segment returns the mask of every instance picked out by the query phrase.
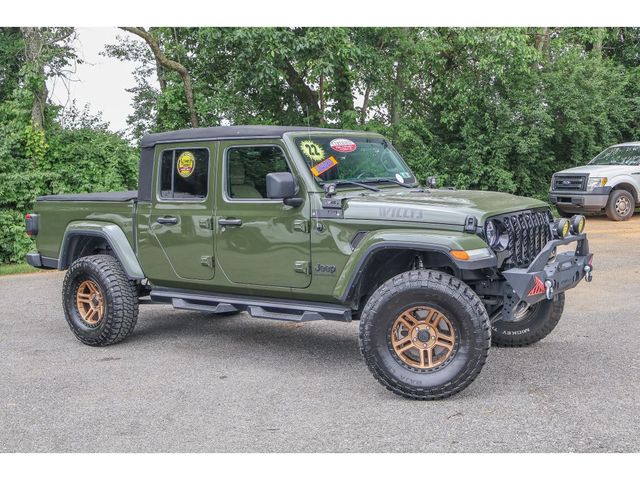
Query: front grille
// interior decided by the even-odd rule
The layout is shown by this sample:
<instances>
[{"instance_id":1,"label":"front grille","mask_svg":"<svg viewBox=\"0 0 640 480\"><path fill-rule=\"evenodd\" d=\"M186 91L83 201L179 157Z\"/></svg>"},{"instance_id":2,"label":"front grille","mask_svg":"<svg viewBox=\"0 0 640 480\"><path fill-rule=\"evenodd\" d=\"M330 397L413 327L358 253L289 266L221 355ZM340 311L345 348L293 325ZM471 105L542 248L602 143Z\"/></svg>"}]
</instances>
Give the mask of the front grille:
<instances>
[{"instance_id":1,"label":"front grille","mask_svg":"<svg viewBox=\"0 0 640 480\"><path fill-rule=\"evenodd\" d=\"M553 176L553 180L552 191L586 191L587 181L588 175L557 175L559 174Z\"/></svg>"},{"instance_id":2,"label":"front grille","mask_svg":"<svg viewBox=\"0 0 640 480\"><path fill-rule=\"evenodd\" d=\"M503 226L509 238L509 243L507 248L511 253L506 262L510 267L521 267L528 266L540 252L547 242L552 239L551 227L550 225L553 219L550 210L538 210L518 212L501 216L496 218Z\"/></svg>"}]
</instances>

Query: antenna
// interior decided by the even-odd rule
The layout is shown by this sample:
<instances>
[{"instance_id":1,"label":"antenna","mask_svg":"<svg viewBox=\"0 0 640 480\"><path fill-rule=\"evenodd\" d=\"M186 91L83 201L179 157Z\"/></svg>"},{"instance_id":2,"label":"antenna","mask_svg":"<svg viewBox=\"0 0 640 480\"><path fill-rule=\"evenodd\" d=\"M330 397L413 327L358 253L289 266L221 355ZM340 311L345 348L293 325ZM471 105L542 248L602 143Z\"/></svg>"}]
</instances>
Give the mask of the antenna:
<instances>
[{"instance_id":1,"label":"antenna","mask_svg":"<svg viewBox=\"0 0 640 480\"><path fill-rule=\"evenodd\" d=\"M311 135L310 126L310 121L309 117L308 106L305 106L306 112L306 119L308 130L308 138L310 141L310 133Z\"/></svg>"}]
</instances>

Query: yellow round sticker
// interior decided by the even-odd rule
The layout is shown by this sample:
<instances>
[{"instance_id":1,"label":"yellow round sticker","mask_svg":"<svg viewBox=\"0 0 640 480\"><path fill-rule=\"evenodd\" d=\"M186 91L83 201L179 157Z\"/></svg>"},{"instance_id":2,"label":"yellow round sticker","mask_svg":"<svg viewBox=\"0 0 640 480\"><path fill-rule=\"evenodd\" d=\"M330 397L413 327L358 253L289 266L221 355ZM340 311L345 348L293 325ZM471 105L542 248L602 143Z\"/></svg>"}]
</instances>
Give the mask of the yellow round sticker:
<instances>
[{"instance_id":1,"label":"yellow round sticker","mask_svg":"<svg viewBox=\"0 0 640 480\"><path fill-rule=\"evenodd\" d=\"M300 143L300 149L305 156L316 162L320 161L325 159L325 153L322 147L318 144L310 140L305 140Z\"/></svg>"},{"instance_id":2,"label":"yellow round sticker","mask_svg":"<svg viewBox=\"0 0 640 480\"><path fill-rule=\"evenodd\" d=\"M186 151L179 156L176 167L178 172L181 177L186 178L190 176L193 172L195 165L195 158L192 152Z\"/></svg>"}]
</instances>

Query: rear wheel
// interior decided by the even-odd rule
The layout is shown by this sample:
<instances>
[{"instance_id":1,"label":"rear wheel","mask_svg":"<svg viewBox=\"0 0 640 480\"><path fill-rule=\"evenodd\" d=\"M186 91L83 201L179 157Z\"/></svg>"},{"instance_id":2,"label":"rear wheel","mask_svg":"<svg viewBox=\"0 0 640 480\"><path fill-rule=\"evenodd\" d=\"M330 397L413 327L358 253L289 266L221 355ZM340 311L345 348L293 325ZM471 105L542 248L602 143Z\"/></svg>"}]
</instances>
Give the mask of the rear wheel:
<instances>
[{"instance_id":1,"label":"rear wheel","mask_svg":"<svg viewBox=\"0 0 640 480\"><path fill-rule=\"evenodd\" d=\"M557 325L563 313L565 298L564 292L557 294L552 300L544 300L532 305L524 305L516 309L513 321L503 321L499 311L492 319L492 345L503 347L521 347L533 344L541 340L551 333Z\"/></svg>"},{"instance_id":2,"label":"rear wheel","mask_svg":"<svg viewBox=\"0 0 640 480\"><path fill-rule=\"evenodd\" d=\"M490 344L490 322L484 306L475 293L463 282L445 273L428 270L415 270L400 274L384 283L369 299L363 310L360 325L360 348L366 363L376 379L390 391L408 398L424 400L433 400L448 397L466 388L479 374L485 362Z\"/></svg>"},{"instance_id":3,"label":"rear wheel","mask_svg":"<svg viewBox=\"0 0 640 480\"><path fill-rule=\"evenodd\" d=\"M126 275L117 259L108 255L95 255L80 258L73 262L66 274L63 285L63 305L66 319L74 335L82 342L91 346L104 346L118 343L131 334L136 324L138 312L138 288Z\"/></svg>"},{"instance_id":4,"label":"rear wheel","mask_svg":"<svg viewBox=\"0 0 640 480\"><path fill-rule=\"evenodd\" d=\"M606 207L606 213L609 219L616 221L625 221L631 218L633 215L635 207L635 200L632 194L625 190L613 190L610 195Z\"/></svg>"}]
</instances>

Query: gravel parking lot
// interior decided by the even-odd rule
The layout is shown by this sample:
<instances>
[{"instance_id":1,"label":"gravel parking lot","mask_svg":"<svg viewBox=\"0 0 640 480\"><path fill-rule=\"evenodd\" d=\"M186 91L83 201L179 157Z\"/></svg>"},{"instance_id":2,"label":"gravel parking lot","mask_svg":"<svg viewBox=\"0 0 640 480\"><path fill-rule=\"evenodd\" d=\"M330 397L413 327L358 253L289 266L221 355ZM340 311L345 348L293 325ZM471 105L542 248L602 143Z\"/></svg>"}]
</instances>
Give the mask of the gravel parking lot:
<instances>
[{"instance_id":1,"label":"gravel parking lot","mask_svg":"<svg viewBox=\"0 0 640 480\"><path fill-rule=\"evenodd\" d=\"M628 222L614 223L602 218L589 219L587 227L595 257L594 282L582 284L568 294L564 317L554 332L539 344L523 349L492 349L483 372L467 390L447 400L427 403L402 399L385 390L371 376L359 355L356 323L321 322L304 324L253 319L243 314L221 318L171 309L160 305L143 305L135 333L125 342L108 348L91 348L77 342L67 327L59 300L63 274L56 272L0 277L0 452L98 451L138 452L145 451L288 452L292 451L427 452L494 452L639 451L640 434L640 215Z\"/></svg>"}]
</instances>

